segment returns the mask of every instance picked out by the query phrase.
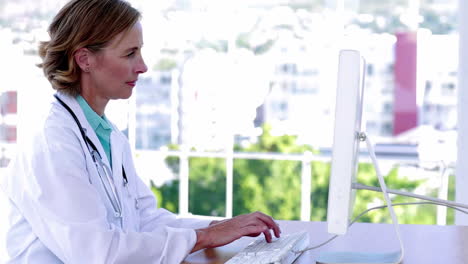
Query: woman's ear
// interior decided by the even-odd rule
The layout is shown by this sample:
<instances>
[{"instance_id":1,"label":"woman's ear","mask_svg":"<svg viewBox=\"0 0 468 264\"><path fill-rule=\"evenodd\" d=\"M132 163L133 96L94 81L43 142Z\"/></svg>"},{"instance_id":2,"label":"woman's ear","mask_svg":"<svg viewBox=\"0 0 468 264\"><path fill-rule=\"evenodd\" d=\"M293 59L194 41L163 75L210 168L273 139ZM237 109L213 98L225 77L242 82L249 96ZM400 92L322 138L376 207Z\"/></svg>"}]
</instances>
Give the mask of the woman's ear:
<instances>
[{"instance_id":1,"label":"woman's ear","mask_svg":"<svg viewBox=\"0 0 468 264\"><path fill-rule=\"evenodd\" d=\"M74 54L74 59L82 71L83 72L90 72L90 51L86 48L79 48Z\"/></svg>"}]
</instances>

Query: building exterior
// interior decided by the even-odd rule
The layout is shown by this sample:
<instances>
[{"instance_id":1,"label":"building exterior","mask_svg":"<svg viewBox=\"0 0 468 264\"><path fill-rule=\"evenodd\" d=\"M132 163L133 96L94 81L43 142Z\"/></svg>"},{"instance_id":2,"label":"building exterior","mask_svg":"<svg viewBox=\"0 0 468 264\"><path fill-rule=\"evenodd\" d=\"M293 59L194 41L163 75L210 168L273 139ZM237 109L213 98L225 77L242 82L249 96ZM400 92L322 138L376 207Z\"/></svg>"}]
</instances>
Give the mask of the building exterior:
<instances>
[{"instance_id":1,"label":"building exterior","mask_svg":"<svg viewBox=\"0 0 468 264\"><path fill-rule=\"evenodd\" d=\"M135 95L135 110L136 120L135 124L136 146L137 149L157 149L171 142L171 119L175 117L172 112L171 90L172 78L170 71L160 71L147 74L139 80Z\"/></svg>"},{"instance_id":2,"label":"building exterior","mask_svg":"<svg viewBox=\"0 0 468 264\"><path fill-rule=\"evenodd\" d=\"M457 128L457 92L458 82L457 78L458 58L458 35L436 35L428 34L420 36L422 38L418 47L420 50L422 60L417 64L422 68L420 71L420 92L419 99L420 110L419 125L429 125L438 130L453 130ZM434 52L439 50L442 52Z\"/></svg>"},{"instance_id":3,"label":"building exterior","mask_svg":"<svg viewBox=\"0 0 468 264\"><path fill-rule=\"evenodd\" d=\"M17 114L17 91L6 91L0 94L0 113L1 117L0 128L0 142L9 143L16 143L17 138L16 129L16 122L15 122Z\"/></svg>"},{"instance_id":4,"label":"building exterior","mask_svg":"<svg viewBox=\"0 0 468 264\"><path fill-rule=\"evenodd\" d=\"M16 123L17 119L17 91L5 91L0 94L0 168L8 166L9 161L12 157L13 146L17 143L17 127Z\"/></svg>"},{"instance_id":5,"label":"building exterior","mask_svg":"<svg viewBox=\"0 0 468 264\"><path fill-rule=\"evenodd\" d=\"M397 135L415 127L418 125L418 109L416 100L417 90L416 92L417 78L417 34L414 32L402 32L396 34L397 40L395 45L394 90L394 110L393 135Z\"/></svg>"},{"instance_id":6,"label":"building exterior","mask_svg":"<svg viewBox=\"0 0 468 264\"><path fill-rule=\"evenodd\" d=\"M365 85L363 126L368 134L379 137L391 137L420 125L431 125L440 129L453 129L456 125L456 54L437 59L445 62L443 67L429 68L441 64L434 61L436 46L429 43L442 43L448 52L458 50L449 44L458 42L449 35L438 36L416 33L399 33L399 36L412 36L413 41L424 36L424 41L414 41L409 52L413 55L411 68L403 68L409 65L404 59L410 58L399 47L398 36L385 33L378 34L350 25L345 32L341 43L319 26L329 23L321 16L309 14L305 10L294 11L283 8L274 12L286 12L288 19L276 23L260 22L261 27L254 29L266 36L273 36L273 45L263 55L255 54L255 60L262 61L262 65L252 71L268 81L268 92L258 95L254 84L248 89L238 89L256 81L256 75L244 75L242 67L235 67L252 54L239 52L228 42L228 52L205 48L186 53L179 51L174 71L160 71L149 74L139 83L136 102L136 148L158 148L170 143L209 149L224 149L233 138L254 140L258 133L258 127L265 123L272 124L272 132L278 135L284 134L297 135L301 143L330 146L332 140L336 82L336 67L339 49L349 46L359 49L366 60L366 81ZM251 107L245 107L249 97L261 98L261 103L253 103ZM238 113L247 108L254 108L254 115ZM244 123L236 121L246 115ZM404 84L411 84L409 88L402 88ZM260 74L259 69L270 72ZM244 83L235 81L243 78ZM251 40L251 45L255 45L255 40Z\"/></svg>"}]
</instances>

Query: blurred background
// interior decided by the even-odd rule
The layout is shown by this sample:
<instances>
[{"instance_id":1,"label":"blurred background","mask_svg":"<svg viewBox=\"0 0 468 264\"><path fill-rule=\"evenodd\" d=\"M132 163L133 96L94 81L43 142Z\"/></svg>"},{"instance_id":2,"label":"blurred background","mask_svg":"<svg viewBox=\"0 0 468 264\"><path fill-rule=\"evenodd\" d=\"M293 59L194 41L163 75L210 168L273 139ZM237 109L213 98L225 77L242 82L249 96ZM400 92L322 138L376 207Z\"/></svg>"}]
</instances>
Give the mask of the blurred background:
<instances>
[{"instance_id":1,"label":"blurred background","mask_svg":"<svg viewBox=\"0 0 468 264\"><path fill-rule=\"evenodd\" d=\"M260 210L278 219L325 221L333 130L339 49L358 49L367 61L364 97L364 130L372 138L389 187L446 199L454 199L457 127L458 17L458 0L212 0L132 0L131 4L143 13L144 44L143 55L150 71L141 76L131 99L111 102L105 114L127 135L134 151L138 172L158 197L158 206L186 215L225 217ZM0 62L0 178L24 138L38 116L46 114L54 91L35 64L40 62L37 51L39 41L48 39L47 26L66 0L0 0L0 48L2 55ZM453 211L431 206L395 207L401 223L446 225L454 223ZM362 145L358 181L372 185L379 184L365 149ZM382 195L364 191L358 191L353 214L383 203ZM390 218L386 210L369 213L360 221L389 222ZM394 202L411 201L406 198L394 197Z\"/></svg>"}]
</instances>

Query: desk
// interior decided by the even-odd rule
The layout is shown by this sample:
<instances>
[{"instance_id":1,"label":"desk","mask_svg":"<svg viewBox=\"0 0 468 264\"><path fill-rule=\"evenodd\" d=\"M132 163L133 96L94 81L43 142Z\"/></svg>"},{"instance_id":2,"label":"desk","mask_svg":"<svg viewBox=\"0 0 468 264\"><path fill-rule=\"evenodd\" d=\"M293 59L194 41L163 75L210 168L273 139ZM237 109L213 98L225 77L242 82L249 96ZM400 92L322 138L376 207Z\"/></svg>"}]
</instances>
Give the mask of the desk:
<instances>
[{"instance_id":1,"label":"desk","mask_svg":"<svg viewBox=\"0 0 468 264\"><path fill-rule=\"evenodd\" d=\"M404 245L405 253L403 264L427 264L438 263L463 264L468 263L468 226L446 226L424 225L399 225ZM322 247L317 249L306 252L296 260L295 264L315 263L316 256L321 252L330 251L352 251L371 252L394 251L399 249L398 241L392 225L386 224L355 223L349 230L347 234L339 237ZM184 263L189 264L196 264L203 263L216 264L223 263L248 244L253 238L245 237L225 246L211 250L197 252L189 256ZM293 232L308 230L310 237L310 245L317 245L331 236L327 233L327 227L325 222L279 221L283 234Z\"/></svg>"}]
</instances>

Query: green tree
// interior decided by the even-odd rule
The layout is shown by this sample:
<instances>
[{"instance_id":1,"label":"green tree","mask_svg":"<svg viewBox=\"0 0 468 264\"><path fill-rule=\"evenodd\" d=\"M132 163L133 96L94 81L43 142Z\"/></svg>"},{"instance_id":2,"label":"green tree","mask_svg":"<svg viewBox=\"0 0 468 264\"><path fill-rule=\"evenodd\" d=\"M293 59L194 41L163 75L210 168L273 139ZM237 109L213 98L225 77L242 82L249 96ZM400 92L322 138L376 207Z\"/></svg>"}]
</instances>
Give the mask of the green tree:
<instances>
[{"instance_id":1,"label":"green tree","mask_svg":"<svg viewBox=\"0 0 468 264\"><path fill-rule=\"evenodd\" d=\"M299 219L300 215L301 167L301 163L297 161L263 160L250 160L244 159L235 161L234 172L234 203L233 210L234 215L242 214L259 210L279 219ZM312 147L297 145L295 136L286 135L274 137L271 133L271 126L265 125L257 143L245 148L236 147L236 151L255 152L283 153L300 155L306 151L312 151Z\"/></svg>"},{"instance_id":2,"label":"green tree","mask_svg":"<svg viewBox=\"0 0 468 264\"><path fill-rule=\"evenodd\" d=\"M224 159L214 158L189 158L189 211L195 214L201 215L220 216L224 216L225 212L226 172ZM151 188L158 199L158 206L169 210L173 212L178 212L179 208L179 180L175 180L158 187L152 184ZM179 174L179 157L168 157L165 162L175 174ZM171 145L169 149L176 150L180 148L175 145Z\"/></svg>"},{"instance_id":3,"label":"green tree","mask_svg":"<svg viewBox=\"0 0 468 264\"><path fill-rule=\"evenodd\" d=\"M422 224L430 224L434 222L435 211L435 207L412 206L396 206L394 209L401 223ZM395 167L384 177L387 187L393 189L410 192L414 192L416 188L424 182L424 180L411 180L407 177L398 174L399 168ZM354 217L370 207L377 206L385 204L383 194L371 191L361 190L356 192L356 196L353 213ZM378 179L372 164L366 163L359 164L358 177L358 181L363 184L371 186L379 186ZM381 209L372 211L362 217L358 222L390 223L391 221L390 215L388 209ZM415 202L415 199L402 196L391 196L393 203Z\"/></svg>"},{"instance_id":4,"label":"green tree","mask_svg":"<svg viewBox=\"0 0 468 264\"><path fill-rule=\"evenodd\" d=\"M313 221L326 221L327 214L328 192L330 169L331 168L330 163L322 162L312 162L312 184L311 207L311 212L310 219Z\"/></svg>"},{"instance_id":5,"label":"green tree","mask_svg":"<svg viewBox=\"0 0 468 264\"><path fill-rule=\"evenodd\" d=\"M225 160L218 158L191 158L190 161L189 184L189 211L195 214L202 215L221 216L225 216L225 204L226 182L226 177Z\"/></svg>"}]
</instances>

